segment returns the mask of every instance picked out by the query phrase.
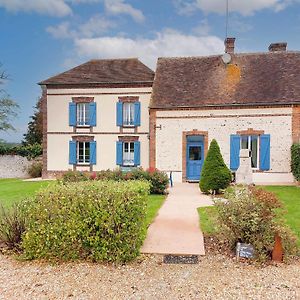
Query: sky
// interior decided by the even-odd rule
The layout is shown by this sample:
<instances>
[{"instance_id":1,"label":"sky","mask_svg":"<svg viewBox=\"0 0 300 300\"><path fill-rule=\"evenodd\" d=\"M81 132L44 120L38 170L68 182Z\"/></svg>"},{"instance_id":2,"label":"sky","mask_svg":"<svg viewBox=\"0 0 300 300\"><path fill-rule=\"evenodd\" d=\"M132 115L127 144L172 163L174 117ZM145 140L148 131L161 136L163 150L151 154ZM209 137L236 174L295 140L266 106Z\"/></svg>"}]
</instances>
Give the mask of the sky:
<instances>
[{"instance_id":1,"label":"sky","mask_svg":"<svg viewBox=\"0 0 300 300\"><path fill-rule=\"evenodd\" d=\"M82 0L0 0L0 61L9 78L4 87L7 92L19 105L18 117L12 121L17 132L0 133L0 138L10 142L20 142L27 129L29 118L33 113L33 108L41 92L37 83L91 59L137 57L155 71L157 57L168 56L197 56L219 54L223 53L226 23L226 0ZM228 35L236 38L236 52L257 52L266 51L271 42L288 42L288 50L300 50L300 0L229 0L229 18Z\"/></svg>"}]
</instances>

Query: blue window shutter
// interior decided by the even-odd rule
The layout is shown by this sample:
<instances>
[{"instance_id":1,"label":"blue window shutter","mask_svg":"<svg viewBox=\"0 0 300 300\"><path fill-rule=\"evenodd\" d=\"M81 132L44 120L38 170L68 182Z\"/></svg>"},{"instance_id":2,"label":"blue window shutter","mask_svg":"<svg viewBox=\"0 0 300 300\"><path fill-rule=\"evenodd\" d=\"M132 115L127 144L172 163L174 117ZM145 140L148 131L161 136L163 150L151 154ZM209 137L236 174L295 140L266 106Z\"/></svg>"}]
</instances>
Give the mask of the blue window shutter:
<instances>
[{"instance_id":1,"label":"blue window shutter","mask_svg":"<svg viewBox=\"0 0 300 300\"><path fill-rule=\"evenodd\" d=\"M96 126L96 121L97 115L96 111L97 109L96 104L97 103L93 102L89 104L89 112L90 116L89 125L92 126Z\"/></svg>"},{"instance_id":2,"label":"blue window shutter","mask_svg":"<svg viewBox=\"0 0 300 300\"><path fill-rule=\"evenodd\" d=\"M140 143L141 142L138 141L134 142L134 164L135 166L139 166L140 164Z\"/></svg>"},{"instance_id":3,"label":"blue window shutter","mask_svg":"<svg viewBox=\"0 0 300 300\"><path fill-rule=\"evenodd\" d=\"M236 170L239 168L240 160L239 155L240 157L240 136L238 135L231 135L230 138L230 169L232 170Z\"/></svg>"},{"instance_id":4,"label":"blue window shutter","mask_svg":"<svg viewBox=\"0 0 300 300\"><path fill-rule=\"evenodd\" d=\"M92 165L96 165L96 143L95 141L91 141L90 144L90 164Z\"/></svg>"},{"instance_id":5,"label":"blue window shutter","mask_svg":"<svg viewBox=\"0 0 300 300\"><path fill-rule=\"evenodd\" d=\"M116 164L120 166L123 165L123 143L118 141L116 144Z\"/></svg>"},{"instance_id":6,"label":"blue window shutter","mask_svg":"<svg viewBox=\"0 0 300 300\"><path fill-rule=\"evenodd\" d=\"M270 134L260 135L260 170L265 170L263 171L270 170Z\"/></svg>"},{"instance_id":7,"label":"blue window shutter","mask_svg":"<svg viewBox=\"0 0 300 300\"><path fill-rule=\"evenodd\" d=\"M71 103L73 102L69 103L69 126L76 126L76 103Z\"/></svg>"},{"instance_id":8,"label":"blue window shutter","mask_svg":"<svg viewBox=\"0 0 300 300\"><path fill-rule=\"evenodd\" d=\"M77 163L76 142L77 141L70 141L69 144L69 164L73 165Z\"/></svg>"},{"instance_id":9,"label":"blue window shutter","mask_svg":"<svg viewBox=\"0 0 300 300\"><path fill-rule=\"evenodd\" d=\"M134 125L136 126L140 126L141 124L141 103L139 102L135 102L134 105Z\"/></svg>"},{"instance_id":10,"label":"blue window shutter","mask_svg":"<svg viewBox=\"0 0 300 300\"><path fill-rule=\"evenodd\" d=\"M123 103L121 102L117 102L117 126L123 126Z\"/></svg>"}]
</instances>

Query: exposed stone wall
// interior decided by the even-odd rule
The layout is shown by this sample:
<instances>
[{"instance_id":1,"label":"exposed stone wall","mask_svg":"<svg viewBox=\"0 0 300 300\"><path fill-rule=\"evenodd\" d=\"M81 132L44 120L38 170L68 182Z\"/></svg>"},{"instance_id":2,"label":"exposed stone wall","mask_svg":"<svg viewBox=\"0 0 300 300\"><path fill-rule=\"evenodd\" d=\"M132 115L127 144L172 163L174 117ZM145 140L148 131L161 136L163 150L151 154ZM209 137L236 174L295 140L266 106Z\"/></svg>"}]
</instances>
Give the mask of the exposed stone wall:
<instances>
[{"instance_id":1,"label":"exposed stone wall","mask_svg":"<svg viewBox=\"0 0 300 300\"><path fill-rule=\"evenodd\" d=\"M27 170L27 169L31 164L33 162L29 161L26 157L23 157L15 155L2 155L4 156L0 156L0 178L25 178L29 177Z\"/></svg>"},{"instance_id":2,"label":"exposed stone wall","mask_svg":"<svg viewBox=\"0 0 300 300\"><path fill-rule=\"evenodd\" d=\"M267 173L290 173L290 147L292 143L292 108L283 108L241 109L215 110L191 110L157 111L156 126L160 128L156 130L156 167L161 170L170 171L174 171L179 175L182 171L182 133L186 131L198 130L208 132L208 144L213 139L217 140L220 146L222 154L227 165L229 166L230 158L230 135L251 128L254 130L259 130L271 135L271 170Z\"/></svg>"}]
</instances>

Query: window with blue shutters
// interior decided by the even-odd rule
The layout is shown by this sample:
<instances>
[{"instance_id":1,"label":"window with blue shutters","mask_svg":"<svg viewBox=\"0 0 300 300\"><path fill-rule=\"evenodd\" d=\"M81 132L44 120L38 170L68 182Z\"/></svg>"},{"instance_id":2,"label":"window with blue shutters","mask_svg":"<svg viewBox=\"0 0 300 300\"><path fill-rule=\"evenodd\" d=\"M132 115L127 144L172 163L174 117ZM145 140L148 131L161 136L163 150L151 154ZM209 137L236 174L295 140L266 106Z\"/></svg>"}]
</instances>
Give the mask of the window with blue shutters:
<instances>
[{"instance_id":1,"label":"window with blue shutters","mask_svg":"<svg viewBox=\"0 0 300 300\"><path fill-rule=\"evenodd\" d=\"M117 121L117 126L124 127L136 127L141 125L141 103L139 102L117 102L117 108L116 106L117 112L117 117L116 115Z\"/></svg>"},{"instance_id":2,"label":"window with blue shutters","mask_svg":"<svg viewBox=\"0 0 300 300\"><path fill-rule=\"evenodd\" d=\"M125 167L129 167L138 166L140 165L140 142L138 141L133 142L131 141L118 141L116 145L116 151L117 155L116 159L117 165Z\"/></svg>"},{"instance_id":3,"label":"window with blue shutters","mask_svg":"<svg viewBox=\"0 0 300 300\"><path fill-rule=\"evenodd\" d=\"M96 165L96 142L94 141L88 141L90 142L82 141L70 141L69 144L69 164L74 165Z\"/></svg>"},{"instance_id":4,"label":"window with blue shutters","mask_svg":"<svg viewBox=\"0 0 300 300\"><path fill-rule=\"evenodd\" d=\"M257 169L265 171L270 169L270 135L231 135L230 140L230 166L231 170L235 171L239 168L240 160L239 156L240 154L240 149L245 149L249 150L249 152L251 159L251 166L253 169Z\"/></svg>"},{"instance_id":5,"label":"window with blue shutters","mask_svg":"<svg viewBox=\"0 0 300 300\"><path fill-rule=\"evenodd\" d=\"M75 103L71 102L73 103L69 103L69 125L72 126L79 126L77 127L86 126L96 126L97 118L96 110L97 112L96 104L95 102L87 103Z\"/></svg>"}]
</instances>

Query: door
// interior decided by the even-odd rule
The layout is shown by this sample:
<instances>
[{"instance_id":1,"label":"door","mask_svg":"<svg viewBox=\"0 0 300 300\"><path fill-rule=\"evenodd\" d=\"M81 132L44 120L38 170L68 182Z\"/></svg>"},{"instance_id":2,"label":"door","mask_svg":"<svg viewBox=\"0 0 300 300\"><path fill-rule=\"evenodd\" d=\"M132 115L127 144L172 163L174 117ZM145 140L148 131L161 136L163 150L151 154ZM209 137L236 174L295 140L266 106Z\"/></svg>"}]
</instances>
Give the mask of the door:
<instances>
[{"instance_id":1,"label":"door","mask_svg":"<svg viewBox=\"0 0 300 300\"><path fill-rule=\"evenodd\" d=\"M193 180L199 181L204 159L204 151L203 142L198 141L200 142L188 142L187 145L187 180L190 180L195 181Z\"/></svg>"}]
</instances>

